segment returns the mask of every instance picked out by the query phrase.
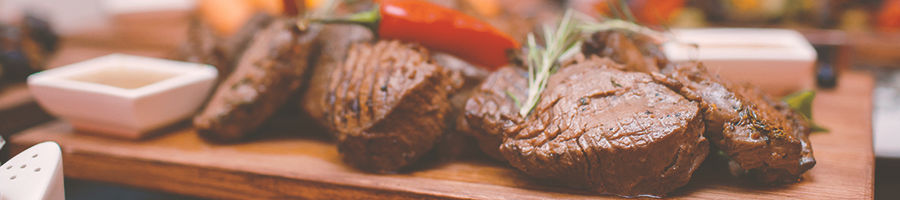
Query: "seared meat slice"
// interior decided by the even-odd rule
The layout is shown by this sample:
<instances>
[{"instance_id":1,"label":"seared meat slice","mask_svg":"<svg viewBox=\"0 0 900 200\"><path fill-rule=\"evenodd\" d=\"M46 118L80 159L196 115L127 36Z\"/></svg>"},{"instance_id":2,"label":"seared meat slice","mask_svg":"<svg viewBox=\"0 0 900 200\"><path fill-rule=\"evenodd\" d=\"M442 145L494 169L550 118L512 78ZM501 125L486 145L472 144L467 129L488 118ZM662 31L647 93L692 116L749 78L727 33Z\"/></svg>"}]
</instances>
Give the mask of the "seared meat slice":
<instances>
[{"instance_id":1,"label":"seared meat slice","mask_svg":"<svg viewBox=\"0 0 900 200\"><path fill-rule=\"evenodd\" d=\"M179 60L189 62L207 64L216 67L220 75L218 80L223 80L231 70L232 65L230 63L228 52L224 50L220 44L222 39L217 36L209 25L204 23L198 19L193 19L190 23L187 34L188 38L185 44L179 47L173 56L175 60Z\"/></svg>"},{"instance_id":2,"label":"seared meat slice","mask_svg":"<svg viewBox=\"0 0 900 200\"><path fill-rule=\"evenodd\" d=\"M311 88L306 95L306 111L312 111L311 115L323 119L324 125L336 135L338 142L338 150L346 163L365 171L380 173L395 171L416 161L433 147L445 130L451 109L448 97L459 88L463 81L458 73L453 73L435 64L426 50L422 47L397 41L380 41L374 44L360 43L352 45L344 62L330 67L321 68L328 73L317 73L313 76L327 75L327 79L316 78L317 82L311 84L315 89Z\"/></svg>"},{"instance_id":3,"label":"seared meat slice","mask_svg":"<svg viewBox=\"0 0 900 200\"><path fill-rule=\"evenodd\" d=\"M252 39L260 30L264 29L272 22L273 18L267 14L261 13L254 16L234 35L226 39L221 38L215 34L211 27L207 24L198 19L192 20L188 30L188 41L177 50L174 56L175 59L190 62L208 64L216 67L219 73L219 81L224 80L233 70L238 60L246 49Z\"/></svg>"},{"instance_id":4,"label":"seared meat slice","mask_svg":"<svg viewBox=\"0 0 900 200\"><path fill-rule=\"evenodd\" d=\"M331 81L331 77L332 72L341 67L346 58L352 44L372 41L374 37L369 30L363 27L354 25L326 24L316 40L321 44L321 49L314 59L312 72L309 78L309 86L303 95L299 102L299 108L324 127L331 122L324 115L330 111L331 104L322 104L321 98L324 98L329 91L328 85Z\"/></svg>"},{"instance_id":5,"label":"seared meat slice","mask_svg":"<svg viewBox=\"0 0 900 200\"><path fill-rule=\"evenodd\" d=\"M619 30L611 30L593 33L582 45L582 51L585 56L597 55L601 57L608 57L618 63L625 65L625 71L646 72L644 73L658 72L668 64L668 61L663 53L650 37L640 34L627 32Z\"/></svg>"},{"instance_id":6,"label":"seared meat slice","mask_svg":"<svg viewBox=\"0 0 900 200\"><path fill-rule=\"evenodd\" d=\"M239 140L262 124L275 110L283 105L291 94L301 86L304 73L308 65L308 59L316 48L315 39L321 27L315 26L303 31L298 30L292 20L277 20L255 37L253 41L241 58L235 70L218 88L210 101L203 110L194 118L193 123L199 134L208 139L216 141L227 142Z\"/></svg>"},{"instance_id":7,"label":"seared meat slice","mask_svg":"<svg viewBox=\"0 0 900 200\"><path fill-rule=\"evenodd\" d=\"M509 66L500 69L492 74L471 93L465 104L465 114L462 123L458 123L457 130L475 137L478 141L481 149L487 154L499 160L505 160L499 152L499 147L506 137L517 133L523 120L519 113L519 108L514 99L524 100L527 92L527 71L513 66ZM578 62L582 65L599 66L622 70L625 66L619 65L607 58L600 58L593 55L591 59L586 60L582 57L575 58L572 62ZM514 95L515 99L510 94Z\"/></svg>"},{"instance_id":8,"label":"seared meat slice","mask_svg":"<svg viewBox=\"0 0 900 200\"><path fill-rule=\"evenodd\" d=\"M474 85L484 80L491 72L484 68L477 67L467 62L452 55L446 53L438 52L434 52L431 56L435 61L439 65L449 70L457 72L461 74L465 80L466 84Z\"/></svg>"},{"instance_id":9,"label":"seared meat slice","mask_svg":"<svg viewBox=\"0 0 900 200\"><path fill-rule=\"evenodd\" d=\"M235 64L250 44L254 37L262 30L266 29L275 19L274 17L265 13L257 13L252 17L234 34L222 41L220 46L222 46L228 54L234 56L230 58L233 65Z\"/></svg>"},{"instance_id":10,"label":"seared meat slice","mask_svg":"<svg viewBox=\"0 0 900 200\"><path fill-rule=\"evenodd\" d=\"M746 170L757 177L761 182L768 183L779 181L792 182L799 180L800 176L816 164L808 137L810 130L809 126L802 117L791 109L783 102L775 100L749 84L734 84L711 73L700 63L683 63L667 68L663 71L668 77L657 74L657 79L668 79L669 84L680 90L686 97L699 102L706 124L705 136Z\"/></svg>"},{"instance_id":11,"label":"seared meat slice","mask_svg":"<svg viewBox=\"0 0 900 200\"><path fill-rule=\"evenodd\" d=\"M508 133L513 133L518 132L519 125L523 120L519 113L519 108L514 99L524 100L526 98L527 86L527 72L523 69L511 66L507 66L498 70L490 75L489 77L472 91L468 99L465 104L464 117L457 126L458 131L471 135L476 138L482 151L491 156L499 160L505 160L498 150L501 144Z\"/></svg>"},{"instance_id":12,"label":"seared meat slice","mask_svg":"<svg viewBox=\"0 0 900 200\"><path fill-rule=\"evenodd\" d=\"M513 166L534 177L553 181L573 187L609 194L632 197L645 195L662 196L687 183L694 171L707 156L709 143L702 135L704 126L697 104L688 100L661 84L654 82L654 78L645 73L625 72L594 64L578 64L564 68L550 77L547 88L541 95L540 101L522 125L521 131L507 138L499 149Z\"/></svg>"}]
</instances>

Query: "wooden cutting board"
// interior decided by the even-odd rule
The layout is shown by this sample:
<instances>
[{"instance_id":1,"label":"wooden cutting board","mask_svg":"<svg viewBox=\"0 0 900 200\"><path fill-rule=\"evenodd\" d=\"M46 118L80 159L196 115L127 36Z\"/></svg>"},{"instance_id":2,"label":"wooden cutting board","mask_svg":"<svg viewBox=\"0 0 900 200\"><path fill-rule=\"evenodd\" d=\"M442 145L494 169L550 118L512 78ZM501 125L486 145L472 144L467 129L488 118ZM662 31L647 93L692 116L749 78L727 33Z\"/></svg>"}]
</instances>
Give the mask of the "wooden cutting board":
<instances>
[{"instance_id":1,"label":"wooden cutting board","mask_svg":"<svg viewBox=\"0 0 900 200\"><path fill-rule=\"evenodd\" d=\"M184 126L145 141L124 141L74 132L66 122L57 121L38 126L15 135L10 140L12 151L19 152L32 145L49 140L58 142L64 151L64 172L67 177L115 183L182 194L213 198L290 198L335 199L359 198L368 199L468 198L489 199L529 199L610 198L581 191L567 189L533 179L510 166L492 160L469 147L457 158L450 161L426 160L404 172L383 175L363 173L343 164L332 141L327 135L300 122L287 118L264 128L257 137L246 143L225 145L208 143L200 139L192 129ZM814 117L820 123L831 129L831 133L813 134L811 138L818 164L805 175L803 182L775 187L763 187L741 179L731 178L719 166L708 164L697 170L689 184L675 191L672 197L721 199L736 198L770 199L793 198L827 199L844 198L873 198L874 161L871 133L871 94L873 83L871 76L857 73L846 73L840 78L840 87L831 91L820 91L814 106Z\"/></svg>"},{"instance_id":2,"label":"wooden cutting board","mask_svg":"<svg viewBox=\"0 0 900 200\"><path fill-rule=\"evenodd\" d=\"M293 118L279 118L262 129L259 135L244 143L225 145L208 143L197 137L195 131L185 125L176 126L156 137L141 141L125 141L74 132L66 122L55 121L28 129L12 136L7 147L15 153L43 141L56 141L62 146L65 175L70 178L93 180L188 195L220 199L293 198L324 199L410 199L433 198L458 199L470 198L485 199L556 199L611 198L582 191L567 189L533 179L506 164L495 161L479 153L475 146L467 146L452 160L429 158L401 173L381 175L363 173L343 164L329 136ZM706 164L697 171L689 184L675 191L670 197L717 199L745 198L760 199L804 198L820 199L873 198L874 165L871 124L871 94L874 82L870 75L858 73L845 73L840 77L838 89L820 91L814 106L814 118L820 123L831 129L831 133L815 134L811 138L818 164L806 174L801 183L772 187L763 187L741 179L732 178L716 164ZM112 28L67 38L51 67L67 64L115 52L158 57L163 57L183 41L187 13L182 12L136 14L115 17Z\"/></svg>"}]
</instances>

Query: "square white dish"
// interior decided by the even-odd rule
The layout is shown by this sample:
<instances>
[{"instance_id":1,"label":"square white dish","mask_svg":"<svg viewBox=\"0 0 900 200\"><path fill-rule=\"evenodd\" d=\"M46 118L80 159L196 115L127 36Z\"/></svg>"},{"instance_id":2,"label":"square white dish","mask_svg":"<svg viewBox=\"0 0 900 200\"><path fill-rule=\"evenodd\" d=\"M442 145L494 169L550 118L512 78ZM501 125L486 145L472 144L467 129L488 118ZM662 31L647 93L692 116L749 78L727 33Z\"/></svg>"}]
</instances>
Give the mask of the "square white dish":
<instances>
[{"instance_id":1,"label":"square white dish","mask_svg":"<svg viewBox=\"0 0 900 200\"><path fill-rule=\"evenodd\" d=\"M719 73L722 77L735 82L749 82L760 87L769 94L780 96L806 88L810 88L814 85L815 77L814 67L817 56L815 49L801 34L793 30L781 29L741 28L704 28L700 29L675 29L671 31L676 41L663 44L663 50L669 60L677 62L695 60L703 62L710 71Z\"/></svg>"},{"instance_id":2,"label":"square white dish","mask_svg":"<svg viewBox=\"0 0 900 200\"><path fill-rule=\"evenodd\" d=\"M40 105L50 113L60 117L82 132L96 133L126 139L139 139L145 137L147 133L177 122L192 116L205 101L213 86L218 74L216 68L208 65L120 54L112 54L36 73L28 77L29 89Z\"/></svg>"}]
</instances>

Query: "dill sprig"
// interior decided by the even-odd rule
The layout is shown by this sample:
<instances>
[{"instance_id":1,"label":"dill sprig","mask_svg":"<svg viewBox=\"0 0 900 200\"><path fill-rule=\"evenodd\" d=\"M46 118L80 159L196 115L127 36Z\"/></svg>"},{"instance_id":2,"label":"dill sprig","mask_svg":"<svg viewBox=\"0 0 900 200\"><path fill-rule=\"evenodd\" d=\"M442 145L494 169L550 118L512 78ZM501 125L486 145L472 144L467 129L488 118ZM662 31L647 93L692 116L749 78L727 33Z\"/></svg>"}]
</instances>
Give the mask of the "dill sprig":
<instances>
[{"instance_id":1,"label":"dill sprig","mask_svg":"<svg viewBox=\"0 0 900 200\"><path fill-rule=\"evenodd\" d=\"M547 85L549 77L558 70L559 64L558 60L561 56L572 49L579 46L580 34L577 20L573 19L574 10L569 9L565 14L559 25L555 31L551 28L547 26L543 26L543 32L545 48L538 47L534 34L530 33L527 37L528 53L526 63L528 70L528 90L527 97L519 112L522 117L527 116L536 105L539 100L540 95Z\"/></svg>"}]
</instances>

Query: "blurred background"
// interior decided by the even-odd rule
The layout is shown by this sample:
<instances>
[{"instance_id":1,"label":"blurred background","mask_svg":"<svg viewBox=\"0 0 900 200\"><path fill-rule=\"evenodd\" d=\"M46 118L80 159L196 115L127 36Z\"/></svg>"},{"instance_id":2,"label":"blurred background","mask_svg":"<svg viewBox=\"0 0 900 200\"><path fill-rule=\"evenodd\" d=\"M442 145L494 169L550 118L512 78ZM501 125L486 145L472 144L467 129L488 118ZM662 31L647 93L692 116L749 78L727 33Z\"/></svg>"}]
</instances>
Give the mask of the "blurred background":
<instances>
[{"instance_id":1,"label":"blurred background","mask_svg":"<svg viewBox=\"0 0 900 200\"><path fill-rule=\"evenodd\" d=\"M816 66L816 86L823 88L834 87L836 78L842 71L851 70L868 71L877 77L877 88L874 92L873 129L876 158L875 199L900 199L900 113L900 0L627 0L627 5L634 16L626 16L615 11L607 0L542 0L568 4L583 12L610 17L629 17L657 29L720 27L786 28L798 31L813 45L818 54ZM67 56L90 58L109 53L95 49L106 47L134 47L129 54L146 55L161 49L170 49L182 43L188 25L186 21L169 22L161 19L183 18L187 15L196 15L210 24L221 35L230 35L256 12L267 12L274 15L286 14L281 0L0 0L0 29L8 41L12 28L24 23L28 15L46 22L62 39L61 45L79 44L81 53ZM194 198L79 180L66 180L66 196L71 199L192 199ZM465 0L478 12L485 16L496 15L499 6L522 4L540 0ZM7 137L11 134L52 119L49 115L39 113L32 116L18 116L14 119L0 119L23 121L14 125L0 127L0 135ZM301 0L308 6L318 5L321 0ZM113 39L104 41L91 40L98 35ZM40 109L36 104L15 109ZM141 39L149 35L155 36L151 40ZM57 66L61 63L47 63L46 66ZM8 42L0 39L0 47ZM433 0L440 3L450 1ZM177 27L163 29L158 27Z\"/></svg>"}]
</instances>

